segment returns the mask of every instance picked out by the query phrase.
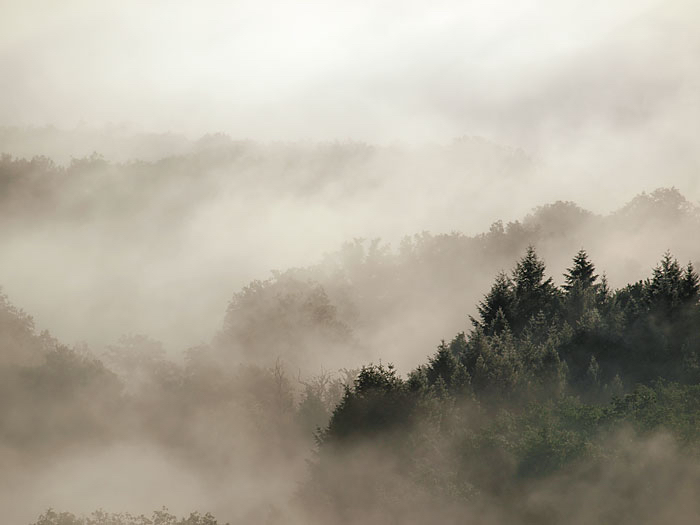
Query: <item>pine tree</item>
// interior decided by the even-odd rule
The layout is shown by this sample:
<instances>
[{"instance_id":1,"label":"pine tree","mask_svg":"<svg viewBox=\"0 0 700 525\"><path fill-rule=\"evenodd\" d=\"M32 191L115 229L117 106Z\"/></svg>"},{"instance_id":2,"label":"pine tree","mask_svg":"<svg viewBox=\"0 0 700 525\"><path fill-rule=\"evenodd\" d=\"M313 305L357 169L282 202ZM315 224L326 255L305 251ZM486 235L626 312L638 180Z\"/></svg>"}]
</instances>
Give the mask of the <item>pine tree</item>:
<instances>
[{"instance_id":1,"label":"pine tree","mask_svg":"<svg viewBox=\"0 0 700 525\"><path fill-rule=\"evenodd\" d=\"M593 264L589 259L586 251L582 249L574 256L572 267L568 268L564 276L565 282L562 287L565 291L566 318L573 326L589 310L597 306L599 302L598 300L600 284L595 283L599 276L595 272L595 268ZM607 286L605 282L602 285Z\"/></svg>"},{"instance_id":2,"label":"pine tree","mask_svg":"<svg viewBox=\"0 0 700 525\"><path fill-rule=\"evenodd\" d=\"M541 312L550 315L556 295L556 289L551 278L545 279L544 275L546 267L544 262L538 257L532 244L527 250L525 255L517 264L513 274L513 282L515 306L515 314L512 324L515 329L522 329L531 318Z\"/></svg>"},{"instance_id":3,"label":"pine tree","mask_svg":"<svg viewBox=\"0 0 700 525\"><path fill-rule=\"evenodd\" d=\"M472 323L482 328L486 334L491 335L504 327L503 319L509 324L512 318L514 299L513 284L511 280L504 272L500 272L496 277L495 281L490 290L483 300L478 304L477 309L479 313L480 320L478 321L472 318ZM501 319L498 323L494 323L497 319Z\"/></svg>"},{"instance_id":4,"label":"pine tree","mask_svg":"<svg viewBox=\"0 0 700 525\"><path fill-rule=\"evenodd\" d=\"M513 278L515 285L517 295L521 295L526 291L534 290L541 286L546 267L544 262L538 257L533 246L531 244L527 249L525 256L519 260L513 273Z\"/></svg>"},{"instance_id":5,"label":"pine tree","mask_svg":"<svg viewBox=\"0 0 700 525\"><path fill-rule=\"evenodd\" d=\"M565 283L562 287L569 293L574 287L578 286L582 289L586 289L593 286L598 277L595 273L595 267L589 259L585 250L581 249L576 255L573 260L573 266L567 269L565 276Z\"/></svg>"},{"instance_id":6,"label":"pine tree","mask_svg":"<svg viewBox=\"0 0 700 525\"><path fill-rule=\"evenodd\" d=\"M681 298L684 302L697 303L698 299L698 295L700 292L700 278L694 268L693 263L688 263L684 271L681 284Z\"/></svg>"},{"instance_id":7,"label":"pine tree","mask_svg":"<svg viewBox=\"0 0 700 525\"><path fill-rule=\"evenodd\" d=\"M429 359L429 363L425 370L429 385L435 385L440 379L443 383L446 390L452 392L462 390L469 386L470 380L469 375L465 367L457 358L452 351L451 346L442 341L435 355Z\"/></svg>"},{"instance_id":8,"label":"pine tree","mask_svg":"<svg viewBox=\"0 0 700 525\"><path fill-rule=\"evenodd\" d=\"M607 277L604 272L601 278L599 283L595 285L596 293L596 305L600 308L606 305L610 300L612 295L611 291Z\"/></svg>"},{"instance_id":9,"label":"pine tree","mask_svg":"<svg viewBox=\"0 0 700 525\"><path fill-rule=\"evenodd\" d=\"M683 272L677 260L667 251L664 255L659 265L653 269L653 278L645 283L645 293L647 301L650 307L670 315L674 312L681 302L683 283Z\"/></svg>"},{"instance_id":10,"label":"pine tree","mask_svg":"<svg viewBox=\"0 0 700 525\"><path fill-rule=\"evenodd\" d=\"M502 308L499 308L495 317L487 328L486 332L491 335L497 335L502 333L510 329L510 324Z\"/></svg>"}]
</instances>

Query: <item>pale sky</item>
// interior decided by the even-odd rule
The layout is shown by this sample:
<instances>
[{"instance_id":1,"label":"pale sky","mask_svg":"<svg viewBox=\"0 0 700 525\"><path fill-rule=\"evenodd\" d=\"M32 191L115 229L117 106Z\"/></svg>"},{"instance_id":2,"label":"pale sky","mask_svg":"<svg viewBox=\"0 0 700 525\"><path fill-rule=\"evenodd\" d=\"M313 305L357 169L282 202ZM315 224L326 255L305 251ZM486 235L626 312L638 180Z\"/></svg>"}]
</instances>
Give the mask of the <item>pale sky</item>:
<instances>
[{"instance_id":1,"label":"pale sky","mask_svg":"<svg viewBox=\"0 0 700 525\"><path fill-rule=\"evenodd\" d=\"M0 64L3 99L0 103L0 124L74 126L80 122L98 126L110 123L128 123L136 129L200 134L217 130L255 139L332 139L439 141L462 135L481 135L537 149L537 137L568 133L572 127L638 125L674 110L677 101L691 96L697 102L700 10L696 2L648 0L432 1L279 2L264 0L230 2L196 1L3 1L0 22Z\"/></svg>"}]
</instances>

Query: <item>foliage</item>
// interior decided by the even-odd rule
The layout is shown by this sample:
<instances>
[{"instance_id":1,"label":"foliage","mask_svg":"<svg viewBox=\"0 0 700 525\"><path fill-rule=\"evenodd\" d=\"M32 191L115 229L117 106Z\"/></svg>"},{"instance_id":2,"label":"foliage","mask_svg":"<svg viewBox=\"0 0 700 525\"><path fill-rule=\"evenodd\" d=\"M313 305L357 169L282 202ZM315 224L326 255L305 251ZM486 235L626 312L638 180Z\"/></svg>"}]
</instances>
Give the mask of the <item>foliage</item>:
<instances>
[{"instance_id":1,"label":"foliage","mask_svg":"<svg viewBox=\"0 0 700 525\"><path fill-rule=\"evenodd\" d=\"M150 518L144 515L134 515L127 513L108 513L101 510L95 511L88 516L77 516L68 512L57 512L52 509L47 510L32 525L216 525L220 524L210 512L203 515L196 512L190 514L187 518L183 517L179 519L165 508L153 512Z\"/></svg>"},{"instance_id":2,"label":"foliage","mask_svg":"<svg viewBox=\"0 0 700 525\"><path fill-rule=\"evenodd\" d=\"M469 334L460 333L449 343L442 342L427 362L401 379L392 366L373 365L363 368L353 386L347 389L319 440L320 452L311 477L326 480L316 490L334 493L323 473L330 466L329 451L345 450L348 455L368 441L382 445L384 459L404 476L446 497L469 498L477 491L495 495L514 490L529 479L551 476L569 466L587 461L603 461L613 452L610 435L630 426L640 436L667 431L694 453L700 453L700 391L698 369L700 314L698 277L691 263L684 268L667 252L650 278L611 293L605 279L598 280L594 266L583 249L577 253L560 289L555 287L533 247L529 247L510 276L499 272L492 288L478 306L479 316ZM371 471L350 472L343 483L367 484ZM459 457L457 465L439 458Z\"/></svg>"}]
</instances>

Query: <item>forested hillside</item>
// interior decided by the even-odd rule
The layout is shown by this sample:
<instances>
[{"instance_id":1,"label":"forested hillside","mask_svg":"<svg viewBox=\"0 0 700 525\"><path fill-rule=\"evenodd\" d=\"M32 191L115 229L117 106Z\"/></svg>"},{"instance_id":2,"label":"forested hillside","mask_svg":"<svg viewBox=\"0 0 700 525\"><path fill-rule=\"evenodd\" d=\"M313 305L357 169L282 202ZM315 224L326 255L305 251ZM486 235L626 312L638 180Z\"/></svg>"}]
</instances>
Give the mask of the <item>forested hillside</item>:
<instances>
[{"instance_id":1,"label":"forested hillside","mask_svg":"<svg viewBox=\"0 0 700 525\"><path fill-rule=\"evenodd\" d=\"M153 146L151 154L125 157L113 153L122 141L96 131L90 137L65 131L0 129L0 173L0 239L6 246L6 255L0 261L3 285L65 341L85 340L93 345L108 345L125 332L147 333L180 350L207 340L220 321L221 313L232 291L253 279L265 276L270 269L310 265L345 239L372 234L393 242L424 227L443 232L458 219L465 229L482 230L474 214L464 215L460 196L479 188L493 199L503 183L532 175L535 162L522 151L478 138L465 137L443 146L378 146L360 142L289 142L267 143L233 139L224 135L209 135L169 150ZM42 146L45 133L60 143L73 143L80 153L71 158L53 157L54 149ZM47 295L71 299L74 308L56 313L44 300ZM372 206L380 206L392 220L381 224L372 219ZM450 192L450 200L421 198L436 191L435 178L441 179L439 193ZM151 142L127 135L123 140L148 151ZM504 178L497 186L488 182L495 173ZM20 148L11 138L24 136L26 144ZM109 145L96 150L86 149L90 143ZM408 206L413 210L409 221L403 210ZM488 212L500 217L498 206ZM519 206L523 213L531 203Z\"/></svg>"},{"instance_id":2,"label":"forested hillside","mask_svg":"<svg viewBox=\"0 0 700 525\"><path fill-rule=\"evenodd\" d=\"M570 202L558 202L536 208L521 221L495 222L487 232L478 235L421 233L404 238L397 247L381 241L356 239L327 254L320 264L273 273L269 280L256 280L232 297L222 329L214 342L214 348L232 356L242 353L253 359L269 360L283 355L285 360L303 368L321 360L328 367L359 366L364 361L382 358L405 368L417 366L436 337L450 338L452 333L463 330L468 316L478 316L478 298L489 289L493 269L503 271L531 245L537 245L539 253L561 274L554 273L552 284L565 284L564 274L570 263L570 255L585 246L605 270L600 273L611 288L622 287L630 280L644 279L661 254L670 249L685 261L700 261L700 247L686 241L700 228L700 210L676 190L661 188L649 194L640 194L619 210L605 216L596 215ZM642 267L642 260L648 261L648 267Z\"/></svg>"},{"instance_id":3,"label":"forested hillside","mask_svg":"<svg viewBox=\"0 0 700 525\"><path fill-rule=\"evenodd\" d=\"M3 156L0 162L0 234L8 247L0 267L11 288L26 277L34 295L0 294L0 460L6 475L0 481L0 506L33 488L41 504L7 515L22 524L41 513L39 525L214 524L217 517L189 513L196 509L242 523L326 522L341 515L346 522L427 521L424 509L439 504L446 521L475 513L501 521L563 521L560 506L532 500L534 491L586 507L585 501L565 487L581 483L600 486L599 475L619 479L635 498L642 493L622 460L630 454L651 454L659 439L669 455L668 476L692 479L696 448L697 383L700 372L697 268L700 248L688 241L700 228L700 210L673 187L640 194L615 211L599 215L567 200L539 206L520 219L493 222L485 233L418 233L397 239L353 238L308 264L258 274L243 287L223 255L248 234L253 260L260 241L245 229L267 198L265 188L282 171L288 175L277 189L296 206L386 197L402 179L383 180L382 169L400 159L402 150L355 144L259 144L216 136L185 144L183 154L150 161L114 162L95 155L60 165L45 157L26 159ZM476 139L464 139L438 153L475 174L469 185L479 184L495 169L505 177L534 168L525 154ZM84 343L56 336L22 309L24 299L85 332ZM418 171L435 151L426 150L403 162ZM224 205L231 197L243 206L234 218ZM175 502L179 507L147 516L141 512ZM667 499L677 485L668 480L657 492ZM245 496L231 499L231 486L245 487ZM611 502L612 519L626 512Z\"/></svg>"},{"instance_id":4,"label":"forested hillside","mask_svg":"<svg viewBox=\"0 0 700 525\"><path fill-rule=\"evenodd\" d=\"M181 0L2 0L0 19L0 525L700 525L700 41L698 0L377 1Z\"/></svg>"},{"instance_id":5,"label":"forested hillside","mask_svg":"<svg viewBox=\"0 0 700 525\"><path fill-rule=\"evenodd\" d=\"M582 249L576 254L560 288L546 275L544 263L530 246L510 274L500 273L480 304L471 330L457 334L449 343L443 342L429 360L402 378L391 364L364 365L334 411L328 426L317 434L320 448L307 489L308 504L328 516L341 516L349 522L393 520L420 523L435 519L456 523L468 516L498 523L560 523L572 520L583 523L658 523L670 518L688 523L700 518L700 509L692 490L700 481L700 390L698 386L700 342L700 281L692 263L683 267L667 252L649 278L613 291Z\"/></svg>"},{"instance_id":6,"label":"forested hillside","mask_svg":"<svg viewBox=\"0 0 700 525\"><path fill-rule=\"evenodd\" d=\"M344 350L369 348L347 323L354 304L360 311L382 298L386 305L399 301L388 292L402 288L372 273L371 256L386 257L387 275L401 275L401 259L382 255L374 243L365 257L360 243L352 244L362 257L354 270L369 281L345 281L345 306L309 276L324 266L278 274L274 281L255 282L233 296L222 330L206 345L189 349L183 363L173 361L158 342L146 336L125 336L99 356L85 347L68 348L46 333L37 334L31 317L2 297L0 316L3 338L1 444L6 469L37 469L81 447L95 450L136 440L166 451L171 460L217 484L231 483L240 474L248 477L292 474L291 485L279 488L288 500L271 506L264 490L234 516L242 522L339 519L343 522L425 522L431 516L450 522L478 515L500 523L561 523L575 507L583 523L611 520L622 523L655 522L676 512L695 516L700 509L682 488L699 483L700 395L700 281L693 262L682 264L668 251L644 279L614 289L584 248L575 253L557 285L533 244L526 247L509 272L497 272L471 318L463 311L464 329L438 346L425 362L404 375L383 358L380 347L362 368L309 374L314 362L324 371L326 351L335 363ZM48 510L36 525L169 524L215 524L215 517L196 515L181 521L165 511L152 517L99 513L84 517ZM591 487L612 484L604 507L590 510ZM487 243L506 232L493 231L470 242ZM289 362L307 365L296 376ZM302 361L294 352L306 352Z\"/></svg>"}]
</instances>

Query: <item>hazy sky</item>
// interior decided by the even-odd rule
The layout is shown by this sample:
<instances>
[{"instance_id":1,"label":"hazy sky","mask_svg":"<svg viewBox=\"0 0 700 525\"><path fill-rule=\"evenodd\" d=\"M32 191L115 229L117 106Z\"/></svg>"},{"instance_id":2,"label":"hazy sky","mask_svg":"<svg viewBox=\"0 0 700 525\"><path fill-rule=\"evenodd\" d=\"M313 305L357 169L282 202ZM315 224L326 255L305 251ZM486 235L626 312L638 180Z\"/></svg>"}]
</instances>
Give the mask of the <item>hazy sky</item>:
<instances>
[{"instance_id":1,"label":"hazy sky","mask_svg":"<svg viewBox=\"0 0 700 525\"><path fill-rule=\"evenodd\" d=\"M374 141L411 140L442 140L465 134L479 135L532 148L539 146L538 137L550 138L577 129L579 133L606 131L612 126L642 126L674 111L681 100L685 112L698 113L698 2L689 1L631 0L603 1L580 0L400 1L231 1L3 1L0 21L1 123L73 126L82 121L96 125L125 122L146 130L171 130L195 134L218 130L256 139L353 138Z\"/></svg>"},{"instance_id":2,"label":"hazy sky","mask_svg":"<svg viewBox=\"0 0 700 525\"><path fill-rule=\"evenodd\" d=\"M232 2L190 1L0 0L0 125L54 125L65 128L125 123L135 131L174 131L195 139L203 133L223 131L235 138L266 140L362 140L391 145L394 141L447 143L456 136L478 135L500 144L524 148L537 168L531 173L475 178L457 162L418 164L402 157L391 165L374 167L384 180L375 192L339 197L338 202L276 199L272 181L260 201L223 192L187 224L182 251L195 255L191 268L181 261L145 274L150 285L172 288L164 276L209 275L219 283L221 271L264 277L270 269L311 263L349 238L382 236L393 240L420 230L480 232L496 219L517 219L534 206L560 199L574 201L598 213L608 213L640 192L676 185L690 201L700 202L700 60L700 3L695 0L636 0L344 1L302 2L258 0ZM46 227L19 236L0 267L7 292L54 332L63 335L42 311L55 311L55 299L42 306L48 283L40 287L36 275L57 281L81 254L65 246L85 246L81 232L69 232L67 240ZM83 272L86 293L105 280L103 263L95 263ZM208 306L223 312L224 298L246 282L239 274ZM108 240L98 227L91 249L109 259ZM49 251L52 270L35 271L26 261L45 264L40 254ZM75 308L75 325L83 325L83 313ZM34 290L38 300L28 300L26 290ZM154 294L169 304L170 296Z\"/></svg>"},{"instance_id":3,"label":"hazy sky","mask_svg":"<svg viewBox=\"0 0 700 525\"><path fill-rule=\"evenodd\" d=\"M182 133L194 141L205 133L222 132L267 143L231 165L213 163L196 174L196 158L172 162L175 183L152 172L141 190L138 170L112 168L52 184L64 207L51 216L51 199L35 218L20 193L0 233L0 285L12 302L35 317L37 329L48 329L67 344L86 340L98 355L124 333L148 333L175 351L210 340L220 327L228 300L252 279L269 277L271 270L312 264L353 237L397 239L420 231L479 233L496 219L517 220L535 206L558 200L572 200L598 213L608 213L641 192L675 185L691 202L700 203L700 0L332 0L296 2L289 0L0 0L0 126L56 126L90 138L94 129L115 124L129 131ZM41 470L0 475L0 506L35 516L49 505L77 510L121 505L121 511L166 503L214 511L261 499L281 500L280 492L299 485L286 462L271 472L247 459L213 488L167 457L137 443L44 462ZM437 342L456 333L436 308L427 317L422 309L401 311L367 341L377 359L393 357L386 341L403 353L402 341L430 341L420 353L421 363ZM377 154L361 162L328 153L303 154L314 142L349 139L378 143ZM206 418L194 422L195 436L223 437L237 461L256 449ZM627 246L615 245L622 267L631 261L648 272L653 264L635 254L648 252L648 240L629 235ZM94 142L78 138L64 148L63 159L91 154ZM449 149L453 138L467 135L487 138L468 158L468 147ZM0 151L28 157L38 154L31 131L21 153L0 138ZM524 148L523 161L500 170L507 149L492 144ZM276 140L302 141L287 156L264 152ZM498 268L462 268L491 280ZM0 443L0 460L15 453ZM294 168L294 155L310 161Z\"/></svg>"}]
</instances>

